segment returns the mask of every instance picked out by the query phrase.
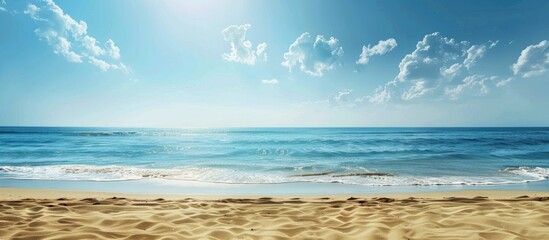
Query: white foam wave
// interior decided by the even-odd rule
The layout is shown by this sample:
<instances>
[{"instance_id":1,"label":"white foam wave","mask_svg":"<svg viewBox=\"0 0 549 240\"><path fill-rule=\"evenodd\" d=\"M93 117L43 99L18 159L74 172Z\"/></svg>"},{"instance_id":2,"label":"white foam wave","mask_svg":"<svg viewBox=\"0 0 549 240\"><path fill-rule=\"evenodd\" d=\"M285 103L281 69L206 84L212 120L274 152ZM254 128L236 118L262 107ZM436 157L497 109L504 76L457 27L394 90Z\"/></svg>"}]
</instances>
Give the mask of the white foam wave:
<instances>
[{"instance_id":1,"label":"white foam wave","mask_svg":"<svg viewBox=\"0 0 549 240\"><path fill-rule=\"evenodd\" d=\"M194 181L217 183L242 184L255 184L305 182L328 183L338 183L371 186L409 186L416 185L420 186L443 185L493 185L522 183L545 180L549 178L549 168L535 167L525 167L507 168L490 176L400 176L396 173L396 176L337 176L337 174L330 174L310 176L293 176L286 171L270 172L245 172L234 169L199 167L176 168L166 169L152 169L139 167L119 166L64 165L56 165L52 166L0 166L0 178L21 179L52 180L110 181L115 181L151 179ZM362 172L367 172L367 169L361 169ZM294 172L300 170L295 168Z\"/></svg>"},{"instance_id":2,"label":"white foam wave","mask_svg":"<svg viewBox=\"0 0 549 240\"><path fill-rule=\"evenodd\" d=\"M275 175L255 173L243 173L234 169L208 168L191 167L187 168L157 169L123 166L102 166L80 165L56 165L52 166L0 166L0 178L30 179L43 180L75 180L98 181L118 181L148 179L157 179L180 180L212 182L229 183L278 183L284 181Z\"/></svg>"},{"instance_id":3,"label":"white foam wave","mask_svg":"<svg viewBox=\"0 0 549 240\"><path fill-rule=\"evenodd\" d=\"M515 167L511 168L507 168L503 170L503 171L518 175L529 177L531 177L538 180L544 180L549 178L549 168L535 167Z\"/></svg>"}]
</instances>

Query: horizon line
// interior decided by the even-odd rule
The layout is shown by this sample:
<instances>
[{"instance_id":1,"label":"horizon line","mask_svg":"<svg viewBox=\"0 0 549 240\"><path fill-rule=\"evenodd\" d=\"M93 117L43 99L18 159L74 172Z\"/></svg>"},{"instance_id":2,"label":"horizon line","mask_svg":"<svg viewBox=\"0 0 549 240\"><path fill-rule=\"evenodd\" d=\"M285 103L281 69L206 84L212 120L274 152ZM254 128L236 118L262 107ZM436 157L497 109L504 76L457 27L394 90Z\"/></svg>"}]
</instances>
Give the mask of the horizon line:
<instances>
[{"instance_id":1,"label":"horizon line","mask_svg":"<svg viewBox=\"0 0 549 240\"><path fill-rule=\"evenodd\" d=\"M326 129L345 128L349 129L356 128L424 128L455 128L453 129L462 128L549 128L549 126L278 126L280 127L272 126L247 126L237 127L233 126L221 127L217 126L211 127L146 127L124 126L72 126L50 125L0 125L0 128L105 128L148 129L182 129L180 130L189 129L257 129L294 129L298 128L319 129Z\"/></svg>"}]
</instances>

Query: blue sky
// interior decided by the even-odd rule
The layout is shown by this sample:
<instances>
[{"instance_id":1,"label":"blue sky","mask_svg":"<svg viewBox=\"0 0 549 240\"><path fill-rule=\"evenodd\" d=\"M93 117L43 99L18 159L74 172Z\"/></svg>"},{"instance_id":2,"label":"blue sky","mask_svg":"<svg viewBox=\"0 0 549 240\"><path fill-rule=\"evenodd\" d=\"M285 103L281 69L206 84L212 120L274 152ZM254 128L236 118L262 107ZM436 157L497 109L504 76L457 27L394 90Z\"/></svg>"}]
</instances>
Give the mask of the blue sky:
<instances>
[{"instance_id":1,"label":"blue sky","mask_svg":"<svg viewBox=\"0 0 549 240\"><path fill-rule=\"evenodd\" d=\"M415 126L546 126L549 121L549 70L549 2L509 0L491 1L164 1L5 1L0 3L0 125L98 126L145 127L188 127Z\"/></svg>"}]
</instances>

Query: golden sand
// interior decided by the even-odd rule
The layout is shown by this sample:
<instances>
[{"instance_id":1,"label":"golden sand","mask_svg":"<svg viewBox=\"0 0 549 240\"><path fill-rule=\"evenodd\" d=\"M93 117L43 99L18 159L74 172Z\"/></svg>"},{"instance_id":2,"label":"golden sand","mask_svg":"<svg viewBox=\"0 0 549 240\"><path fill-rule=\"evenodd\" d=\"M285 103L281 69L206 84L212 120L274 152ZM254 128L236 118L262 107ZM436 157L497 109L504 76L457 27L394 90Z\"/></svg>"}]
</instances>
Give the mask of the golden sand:
<instances>
[{"instance_id":1,"label":"golden sand","mask_svg":"<svg viewBox=\"0 0 549 240\"><path fill-rule=\"evenodd\" d=\"M349 197L339 196L295 198L288 197L272 198L256 198L197 197L189 198L173 195L160 199L153 199L160 196L26 189L0 189L0 224L0 239L499 239L549 239L549 197L549 192L479 191L415 194L416 198L409 198L409 194L386 194L387 197L368 195Z\"/></svg>"}]
</instances>

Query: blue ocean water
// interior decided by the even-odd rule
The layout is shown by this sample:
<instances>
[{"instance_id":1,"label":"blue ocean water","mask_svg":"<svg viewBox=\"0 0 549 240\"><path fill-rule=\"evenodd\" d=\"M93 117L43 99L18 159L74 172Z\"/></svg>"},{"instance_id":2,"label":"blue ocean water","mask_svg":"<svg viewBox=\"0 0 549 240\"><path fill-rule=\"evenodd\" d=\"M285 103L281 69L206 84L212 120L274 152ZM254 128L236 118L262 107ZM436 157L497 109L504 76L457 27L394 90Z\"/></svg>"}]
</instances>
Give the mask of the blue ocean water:
<instances>
[{"instance_id":1,"label":"blue ocean water","mask_svg":"<svg viewBox=\"0 0 549 240\"><path fill-rule=\"evenodd\" d=\"M549 128L254 128L232 129L150 129L94 128L20 127L0 127L0 182L29 179L43 181L55 180L85 182L141 181L145 180L166 181L172 184L195 182L242 184L307 183L329 183L362 186L429 186L464 185L485 186L523 184L546 181L549 177Z\"/></svg>"}]
</instances>

